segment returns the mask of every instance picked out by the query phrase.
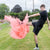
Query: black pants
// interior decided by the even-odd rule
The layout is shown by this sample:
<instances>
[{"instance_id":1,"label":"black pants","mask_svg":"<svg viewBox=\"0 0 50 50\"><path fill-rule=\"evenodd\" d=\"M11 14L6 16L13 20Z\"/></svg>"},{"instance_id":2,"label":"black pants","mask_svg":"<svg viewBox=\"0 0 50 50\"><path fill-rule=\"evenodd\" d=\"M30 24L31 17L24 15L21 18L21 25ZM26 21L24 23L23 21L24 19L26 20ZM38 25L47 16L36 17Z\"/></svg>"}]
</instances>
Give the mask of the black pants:
<instances>
[{"instance_id":1,"label":"black pants","mask_svg":"<svg viewBox=\"0 0 50 50\"><path fill-rule=\"evenodd\" d=\"M39 32L42 28L43 26L44 25L38 22L32 22L32 24L34 27L33 31L37 36Z\"/></svg>"}]
</instances>

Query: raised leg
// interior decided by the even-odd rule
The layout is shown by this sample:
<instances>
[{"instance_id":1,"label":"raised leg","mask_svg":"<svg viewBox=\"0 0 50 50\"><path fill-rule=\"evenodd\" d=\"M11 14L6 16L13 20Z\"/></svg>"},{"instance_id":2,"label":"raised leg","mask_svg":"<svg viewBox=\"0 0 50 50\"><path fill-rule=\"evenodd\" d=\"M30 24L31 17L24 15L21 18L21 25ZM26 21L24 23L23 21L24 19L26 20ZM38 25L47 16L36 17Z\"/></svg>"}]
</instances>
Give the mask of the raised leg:
<instances>
[{"instance_id":1,"label":"raised leg","mask_svg":"<svg viewBox=\"0 0 50 50\"><path fill-rule=\"evenodd\" d=\"M32 22L28 22L27 25L32 26Z\"/></svg>"}]
</instances>

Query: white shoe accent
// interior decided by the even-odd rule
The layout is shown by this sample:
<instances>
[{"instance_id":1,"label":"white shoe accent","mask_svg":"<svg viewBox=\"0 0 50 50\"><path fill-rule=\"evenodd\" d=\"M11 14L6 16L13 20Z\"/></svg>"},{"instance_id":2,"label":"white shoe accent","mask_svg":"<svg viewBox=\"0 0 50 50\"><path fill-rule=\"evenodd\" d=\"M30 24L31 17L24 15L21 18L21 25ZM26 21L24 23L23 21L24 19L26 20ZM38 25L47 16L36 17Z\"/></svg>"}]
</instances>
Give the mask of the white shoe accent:
<instances>
[{"instance_id":1,"label":"white shoe accent","mask_svg":"<svg viewBox=\"0 0 50 50\"><path fill-rule=\"evenodd\" d=\"M35 47L34 50L39 50L39 48Z\"/></svg>"}]
</instances>

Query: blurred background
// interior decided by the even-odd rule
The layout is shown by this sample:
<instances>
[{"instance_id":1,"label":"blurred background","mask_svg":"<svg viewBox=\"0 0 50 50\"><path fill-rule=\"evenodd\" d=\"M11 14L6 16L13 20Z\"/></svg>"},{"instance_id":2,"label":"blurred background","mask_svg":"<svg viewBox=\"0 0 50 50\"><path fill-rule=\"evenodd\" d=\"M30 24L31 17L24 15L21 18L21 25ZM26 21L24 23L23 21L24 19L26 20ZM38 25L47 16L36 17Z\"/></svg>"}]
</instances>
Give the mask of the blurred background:
<instances>
[{"instance_id":1,"label":"blurred background","mask_svg":"<svg viewBox=\"0 0 50 50\"><path fill-rule=\"evenodd\" d=\"M45 4L46 5L46 9L48 12L48 16L50 20L50 0L0 0L0 19L3 19L4 17L4 15L14 15L18 16L22 21L24 17L27 12L30 14L28 15L33 14L39 12L40 12L40 6L41 4ZM30 22L32 19L38 19L40 17L35 17L37 18L30 18ZM12 13L15 11L18 11L16 13ZM21 17L22 17L22 18L21 19Z\"/></svg>"}]
</instances>

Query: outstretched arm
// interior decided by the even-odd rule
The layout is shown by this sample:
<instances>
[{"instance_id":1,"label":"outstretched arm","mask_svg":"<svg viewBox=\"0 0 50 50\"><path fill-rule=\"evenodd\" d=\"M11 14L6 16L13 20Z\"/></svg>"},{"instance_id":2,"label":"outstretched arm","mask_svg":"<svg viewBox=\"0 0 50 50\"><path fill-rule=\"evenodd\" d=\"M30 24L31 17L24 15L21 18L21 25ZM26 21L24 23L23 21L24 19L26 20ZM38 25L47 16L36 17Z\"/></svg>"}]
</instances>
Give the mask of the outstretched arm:
<instances>
[{"instance_id":1,"label":"outstretched arm","mask_svg":"<svg viewBox=\"0 0 50 50\"><path fill-rule=\"evenodd\" d=\"M31 17L35 17L40 15L40 13L38 13L28 16L28 18Z\"/></svg>"},{"instance_id":2,"label":"outstretched arm","mask_svg":"<svg viewBox=\"0 0 50 50\"><path fill-rule=\"evenodd\" d=\"M49 29L50 30L49 20L47 16L47 21Z\"/></svg>"},{"instance_id":3,"label":"outstretched arm","mask_svg":"<svg viewBox=\"0 0 50 50\"><path fill-rule=\"evenodd\" d=\"M27 13L25 18L27 19L31 17L39 16L41 14L39 13L28 16L28 13ZM25 24L28 24L26 25L32 26L32 22L29 22Z\"/></svg>"}]
</instances>

